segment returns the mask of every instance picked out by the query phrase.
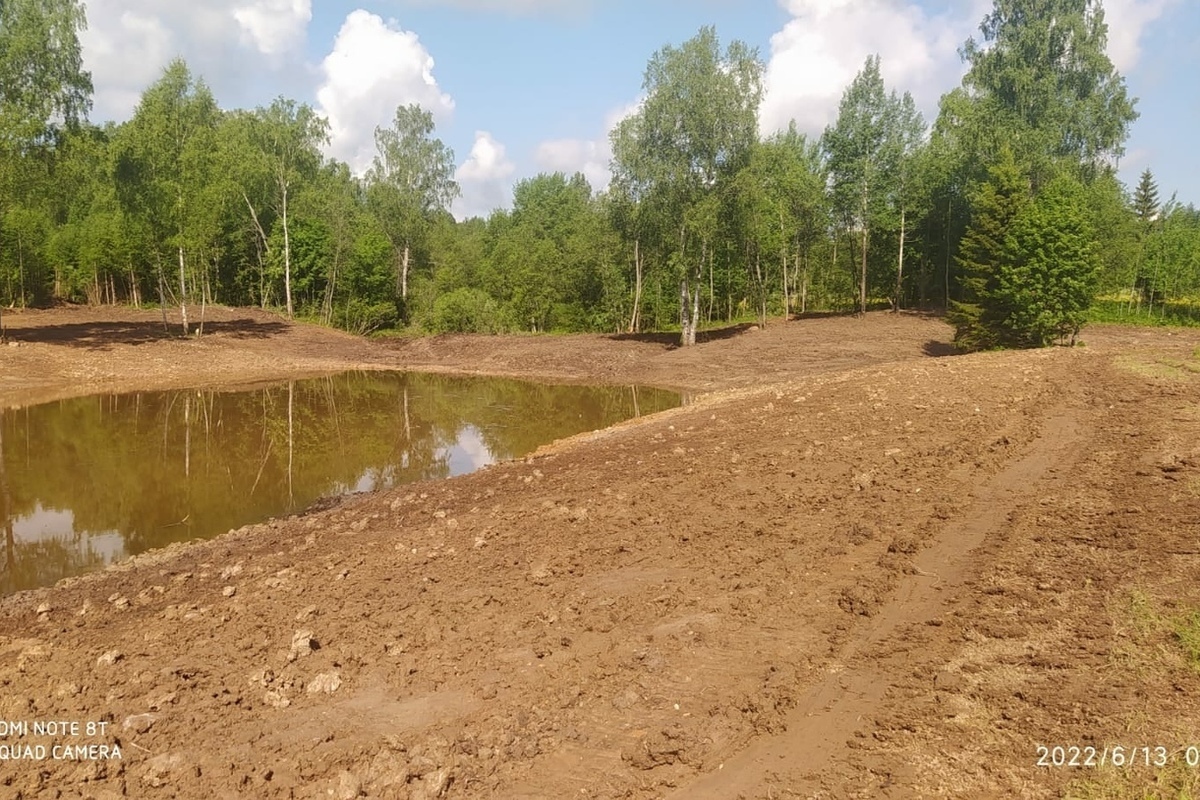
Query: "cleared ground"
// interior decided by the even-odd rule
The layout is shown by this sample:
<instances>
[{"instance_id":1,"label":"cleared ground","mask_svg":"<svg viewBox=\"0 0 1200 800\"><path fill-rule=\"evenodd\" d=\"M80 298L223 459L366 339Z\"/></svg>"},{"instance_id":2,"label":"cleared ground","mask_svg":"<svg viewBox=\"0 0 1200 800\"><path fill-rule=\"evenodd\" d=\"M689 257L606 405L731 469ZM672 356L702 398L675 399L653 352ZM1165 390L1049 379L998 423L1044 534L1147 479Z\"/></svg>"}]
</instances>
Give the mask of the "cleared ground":
<instances>
[{"instance_id":1,"label":"cleared ground","mask_svg":"<svg viewBox=\"0 0 1200 800\"><path fill-rule=\"evenodd\" d=\"M161 319L150 313L70 310L4 315L12 346L0 347L0 406L103 390L239 383L346 368L414 368L676 387L692 394L687 407L546 447L536 457L449 481L416 485L143 557L116 570L0 601L0 720L108 721L105 736L57 737L66 744L120 744L121 761L7 760L0 767L7 797L773 798L800 797L1142 797L1152 788L1173 799L1200 785L1200 332L1089 327L1083 348L948 357L949 330L937 319L906 315L813 319L724 332L686 351L659 337L457 337L373 343L251 311L215 309L202 340L163 340ZM1121 767L1038 767L1039 745L1086 748L1152 748ZM0 745L53 744L54 739L8 736Z\"/></svg>"}]
</instances>

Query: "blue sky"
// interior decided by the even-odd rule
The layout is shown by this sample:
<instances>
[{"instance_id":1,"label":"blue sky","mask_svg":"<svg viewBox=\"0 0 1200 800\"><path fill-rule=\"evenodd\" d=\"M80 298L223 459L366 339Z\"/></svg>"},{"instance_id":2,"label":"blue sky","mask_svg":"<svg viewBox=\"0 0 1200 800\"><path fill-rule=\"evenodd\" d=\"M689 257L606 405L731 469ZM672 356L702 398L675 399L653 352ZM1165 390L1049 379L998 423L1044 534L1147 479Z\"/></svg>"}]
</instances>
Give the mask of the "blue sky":
<instances>
[{"instance_id":1,"label":"blue sky","mask_svg":"<svg viewBox=\"0 0 1200 800\"><path fill-rule=\"evenodd\" d=\"M388 124L398 103L417 102L434 112L439 136L455 150L463 196L454 207L457 215L483 214L509 201L513 182L545 170L584 171L597 186L606 182L609 128L637 106L645 62L661 45L685 41L703 25L714 24L723 42L738 38L758 48L766 64L766 95L759 122L766 133L793 120L814 136L833 118L841 93L869 53L880 53L888 86L910 91L930 119L941 94L959 83L963 69L956 52L992 5L985 0L464 0L88 0L89 30L83 35L85 65L92 70L96 89L95 120L127 119L141 94L173 56L181 56L209 83L223 108L256 106L282 94L313 105L330 118L333 135L328 152L361 170L369 164L374 126ZM1200 94L1193 78L1200 73L1200 3L1184 0L1107 0L1111 56L1126 78L1142 116L1135 125L1120 172L1131 183L1147 165L1155 172L1164 199L1176 191L1183 202L1200 202L1200 158L1189 133L1200 124Z\"/></svg>"}]
</instances>

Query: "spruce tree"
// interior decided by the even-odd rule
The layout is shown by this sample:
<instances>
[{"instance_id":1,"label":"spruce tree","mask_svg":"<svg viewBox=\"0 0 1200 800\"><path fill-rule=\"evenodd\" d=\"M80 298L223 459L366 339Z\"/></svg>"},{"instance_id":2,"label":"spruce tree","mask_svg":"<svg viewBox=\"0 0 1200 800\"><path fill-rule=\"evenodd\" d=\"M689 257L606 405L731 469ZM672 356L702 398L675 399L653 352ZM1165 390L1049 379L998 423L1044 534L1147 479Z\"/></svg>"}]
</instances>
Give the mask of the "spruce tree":
<instances>
[{"instance_id":1,"label":"spruce tree","mask_svg":"<svg viewBox=\"0 0 1200 800\"><path fill-rule=\"evenodd\" d=\"M1031 204L1022 210L1008 231L994 279L985 294L983 320L995 342L1004 347L1040 347L1068 337L1073 345L1094 295L1098 263L1094 235L1088 218L1084 188L1072 178L1060 177L1050 182Z\"/></svg>"},{"instance_id":2,"label":"spruce tree","mask_svg":"<svg viewBox=\"0 0 1200 800\"><path fill-rule=\"evenodd\" d=\"M1029 182L1016 164L1012 151L1005 147L1001 152L999 161L989 169L989 181L980 187L974 201L972 221L964 237L956 260L961 270L963 298L960 302L951 301L947 318L955 329L955 346L966 352L993 348L1002 345L997 336L1000 322L1011 310L997 306L993 298L998 282L997 274L1002 265L1009 230L1029 200Z\"/></svg>"},{"instance_id":3,"label":"spruce tree","mask_svg":"<svg viewBox=\"0 0 1200 800\"><path fill-rule=\"evenodd\" d=\"M1134 210L1144 230L1148 230L1158 216L1159 210L1159 203L1158 188L1150 170L1147 168L1142 174L1134 198Z\"/></svg>"}]
</instances>

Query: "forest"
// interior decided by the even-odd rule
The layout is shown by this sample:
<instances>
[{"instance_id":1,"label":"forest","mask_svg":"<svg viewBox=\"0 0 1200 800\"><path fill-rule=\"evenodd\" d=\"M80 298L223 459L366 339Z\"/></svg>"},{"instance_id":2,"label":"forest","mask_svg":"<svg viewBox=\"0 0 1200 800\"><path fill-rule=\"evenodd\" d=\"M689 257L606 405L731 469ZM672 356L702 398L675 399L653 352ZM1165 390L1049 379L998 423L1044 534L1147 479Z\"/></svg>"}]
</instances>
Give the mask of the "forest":
<instances>
[{"instance_id":1,"label":"forest","mask_svg":"<svg viewBox=\"0 0 1200 800\"><path fill-rule=\"evenodd\" d=\"M309 105L283 97L259 109L222 110L202 78L176 59L143 94L132 118L119 124L88 122L92 90L77 37L87 20L78 0L0 1L0 309L69 303L155 305L179 309L173 332L201 333L207 304L255 305L362 334L392 330L420 332L678 331L685 346L706 326L756 318L761 325L796 314L912 308L945 310L962 349L1041 345L1070 338L1090 319L1200 324L1200 211L1160 194L1150 169L1130 188L1115 175L1137 105L1106 54L1107 28L1099 0L999 0L961 51L966 70L961 85L942 96L936 120L925 120L908 92L885 85L879 57L870 57L843 94L837 118L818 138L790 129L764 136L757 123L765 66L757 51L736 40L723 46L714 28L652 54L645 70L641 106L612 130L611 182L600 191L579 174L541 174L516 183L510 208L458 222L448 210L457 195L454 154L437 136L432 113L415 105L399 106L390 125L375 130L377 154L365 175L322 155L329 126Z\"/></svg>"}]
</instances>

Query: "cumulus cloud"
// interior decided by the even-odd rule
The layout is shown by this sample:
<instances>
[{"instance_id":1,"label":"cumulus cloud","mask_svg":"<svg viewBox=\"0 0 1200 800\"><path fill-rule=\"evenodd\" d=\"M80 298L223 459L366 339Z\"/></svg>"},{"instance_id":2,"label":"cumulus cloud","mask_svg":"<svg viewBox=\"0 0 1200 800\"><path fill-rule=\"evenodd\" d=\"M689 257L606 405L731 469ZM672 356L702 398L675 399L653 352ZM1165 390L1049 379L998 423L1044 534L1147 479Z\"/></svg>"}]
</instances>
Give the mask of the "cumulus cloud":
<instances>
[{"instance_id":1,"label":"cumulus cloud","mask_svg":"<svg viewBox=\"0 0 1200 800\"><path fill-rule=\"evenodd\" d=\"M143 91L158 79L171 58L183 57L196 75L205 77L219 99L238 104L247 102L260 80L272 78L287 85L301 60L306 31L311 18L311 0L207 0L201 3L172 0L89 0L87 4L88 28L80 36L85 67L92 72L95 89L93 118L121 120L131 115Z\"/></svg>"},{"instance_id":2,"label":"cumulus cloud","mask_svg":"<svg viewBox=\"0 0 1200 800\"><path fill-rule=\"evenodd\" d=\"M759 120L764 133L786 128L793 118L801 130L816 135L835 120L841 95L870 55L879 53L884 80L891 87L912 92L916 101L927 114L933 111L941 94L958 82L963 70L956 50L972 33L991 4L989 0L955 4L952 12L931 15L918 5L888 0L784 0L781 4L793 17L771 38L770 55L764 78L764 97Z\"/></svg>"},{"instance_id":3,"label":"cumulus cloud","mask_svg":"<svg viewBox=\"0 0 1200 800\"><path fill-rule=\"evenodd\" d=\"M233 17L242 28L243 39L253 44L260 53L272 56L284 53L303 41L306 28L312 17L311 0L264 0L234 8Z\"/></svg>"},{"instance_id":4,"label":"cumulus cloud","mask_svg":"<svg viewBox=\"0 0 1200 800\"><path fill-rule=\"evenodd\" d=\"M317 93L318 109L330 121L330 154L348 163L357 172L366 171L375 153L374 131L377 126L390 124L398 106L416 103L443 121L454 109L454 100L441 90L433 75L434 61L415 33L403 29L394 20L385 22L380 16L357 9L346 18L335 40L332 50L320 66L322 81Z\"/></svg>"},{"instance_id":5,"label":"cumulus cloud","mask_svg":"<svg viewBox=\"0 0 1200 800\"><path fill-rule=\"evenodd\" d=\"M526 14L548 12L575 14L591 10L594 0L405 0L405 4L414 7L440 7L461 9L471 11L503 12L513 14Z\"/></svg>"},{"instance_id":6,"label":"cumulus cloud","mask_svg":"<svg viewBox=\"0 0 1200 800\"><path fill-rule=\"evenodd\" d=\"M581 171L595 190L602 190L607 187L611 176L610 163L613 156L609 134L622 120L638 111L643 100L639 99L609 112L605 117L603 134L593 139L567 138L543 141L536 147L535 162L540 170L548 172L562 172L570 175Z\"/></svg>"},{"instance_id":7,"label":"cumulus cloud","mask_svg":"<svg viewBox=\"0 0 1200 800\"><path fill-rule=\"evenodd\" d=\"M515 165L507 156L505 146L494 138L490 132L476 130L474 143L467 158L456 170L455 177L462 190L462 196L454 203L453 212L459 220L477 216L487 216L494 210L508 205L511 198L512 181Z\"/></svg>"},{"instance_id":8,"label":"cumulus cloud","mask_svg":"<svg viewBox=\"0 0 1200 800\"><path fill-rule=\"evenodd\" d=\"M1123 73L1131 69L1136 65L1141 53L1141 38L1147 27L1162 16L1178 0L1107 0L1104 5L1105 11L1105 20L1108 26L1108 53L1116 68Z\"/></svg>"},{"instance_id":9,"label":"cumulus cloud","mask_svg":"<svg viewBox=\"0 0 1200 800\"><path fill-rule=\"evenodd\" d=\"M770 54L764 78L764 99L759 116L764 134L784 128L794 119L800 129L815 136L835 120L841 96L869 55L880 54L883 76L889 87L910 92L928 119L935 116L940 95L957 85L965 69L956 51L969 37L977 37L979 23L992 7L990 0L946 4L949 11L932 14L917 3L898 0L780 0L792 18L770 40ZM1109 0L1105 3L1109 34L1109 54L1119 71L1129 71L1136 63L1144 30L1178 0Z\"/></svg>"}]
</instances>

